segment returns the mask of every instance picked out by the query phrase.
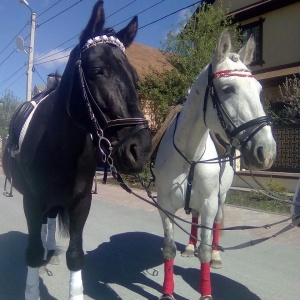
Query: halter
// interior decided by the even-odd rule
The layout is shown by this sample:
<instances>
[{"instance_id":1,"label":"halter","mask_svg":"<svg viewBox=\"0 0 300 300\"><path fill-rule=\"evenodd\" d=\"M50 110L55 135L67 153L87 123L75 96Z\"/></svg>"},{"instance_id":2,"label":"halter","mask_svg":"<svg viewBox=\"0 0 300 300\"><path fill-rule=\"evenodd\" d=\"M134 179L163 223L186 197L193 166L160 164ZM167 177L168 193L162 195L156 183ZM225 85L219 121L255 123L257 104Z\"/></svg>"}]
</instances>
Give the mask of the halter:
<instances>
[{"instance_id":1,"label":"halter","mask_svg":"<svg viewBox=\"0 0 300 300\"><path fill-rule=\"evenodd\" d=\"M96 132L91 133L95 142L98 143L101 152L103 156L103 161L108 163L114 169L112 155L116 152L118 148L126 142L134 135L141 130L148 128L148 121L144 118L127 118L108 120L107 119L101 109L98 105L89 88L86 80L82 66L81 56L83 52L92 47L102 44L109 44L117 46L125 54L125 48L122 42L114 36L101 35L88 40L79 53L79 57L76 63L81 84L81 89L89 114L90 119L94 126ZM104 131L110 128L121 127L126 127L129 126L135 126L135 128L125 137L112 146L108 138L105 138ZM101 127L95 115L95 114L100 118L102 126Z\"/></svg>"},{"instance_id":2,"label":"halter","mask_svg":"<svg viewBox=\"0 0 300 300\"><path fill-rule=\"evenodd\" d=\"M240 150L240 149L245 147L248 141L259 131L265 126L270 126L271 124L269 117L265 116L259 117L242 124L240 126L236 126L222 104L217 94L217 92L213 82L214 78L235 76L242 77L248 77L252 78L253 76L249 69L244 69L222 70L212 74L212 65L210 64L208 68L208 82L205 94L203 110L204 114L204 122L206 126L206 114L208 98L209 92L210 92L211 97L214 109L218 110L217 111L217 115L219 119L220 123L226 134L229 139L230 143L233 147L233 152L235 148ZM251 133L247 137L243 139L236 137L239 133L251 127L254 127ZM232 130L228 127L224 118L224 117L228 120L233 128Z\"/></svg>"}]
</instances>

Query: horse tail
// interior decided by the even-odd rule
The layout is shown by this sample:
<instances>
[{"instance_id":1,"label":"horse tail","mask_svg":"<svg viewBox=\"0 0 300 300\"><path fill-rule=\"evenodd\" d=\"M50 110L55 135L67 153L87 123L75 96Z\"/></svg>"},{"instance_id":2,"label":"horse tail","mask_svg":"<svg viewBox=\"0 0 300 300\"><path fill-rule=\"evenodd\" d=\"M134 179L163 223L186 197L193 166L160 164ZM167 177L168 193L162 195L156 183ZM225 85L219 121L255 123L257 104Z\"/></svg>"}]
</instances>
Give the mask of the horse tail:
<instances>
[{"instance_id":1,"label":"horse tail","mask_svg":"<svg viewBox=\"0 0 300 300\"><path fill-rule=\"evenodd\" d=\"M58 218L59 230L62 237L67 238L69 237L69 224L70 224L69 220L69 216L65 208L61 207L59 207L58 212Z\"/></svg>"}]
</instances>

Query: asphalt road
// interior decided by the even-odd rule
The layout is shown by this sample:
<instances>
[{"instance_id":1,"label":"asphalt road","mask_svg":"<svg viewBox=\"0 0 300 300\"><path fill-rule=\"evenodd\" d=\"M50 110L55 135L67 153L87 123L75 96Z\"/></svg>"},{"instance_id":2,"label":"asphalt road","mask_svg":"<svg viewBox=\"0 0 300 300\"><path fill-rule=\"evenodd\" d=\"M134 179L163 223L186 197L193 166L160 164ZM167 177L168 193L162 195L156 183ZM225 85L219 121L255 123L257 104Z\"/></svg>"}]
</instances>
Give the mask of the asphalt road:
<instances>
[{"instance_id":1,"label":"asphalt road","mask_svg":"<svg viewBox=\"0 0 300 300\"><path fill-rule=\"evenodd\" d=\"M85 299L110 300L131 300L156 299L160 296L163 279L163 269L161 247L163 240L161 221L155 208L134 198L119 187L99 184L98 194L93 196L92 208L84 232L85 265L83 271L83 278ZM288 233L253 247L242 250L226 251L222 254L223 268L219 270L212 270L212 280L214 300L280 300L284 299L300 300L299 274L300 268L300 249L299 228L295 228ZM26 276L26 266L24 262L24 256L27 240L27 229L23 212L21 195L14 191L14 198L6 198L0 194L0 300L23 300ZM178 228L175 233L178 250L175 262L175 296L177 300L198 300L199 262L197 258L184 258L179 255L188 239ZM60 266L47 265L48 270L52 272L52 276L45 274L41 277L41 300L67 300L69 275L65 262L65 252L69 241L56 236L60 253ZM254 225L268 223L285 218L282 216L269 214L232 207L226 207L226 226L240 224ZM284 224L271 231L267 230L234 232L226 232L221 238L221 245L232 246L263 236L268 236L288 224ZM4 177L0 174L0 186L3 186Z\"/></svg>"}]
</instances>

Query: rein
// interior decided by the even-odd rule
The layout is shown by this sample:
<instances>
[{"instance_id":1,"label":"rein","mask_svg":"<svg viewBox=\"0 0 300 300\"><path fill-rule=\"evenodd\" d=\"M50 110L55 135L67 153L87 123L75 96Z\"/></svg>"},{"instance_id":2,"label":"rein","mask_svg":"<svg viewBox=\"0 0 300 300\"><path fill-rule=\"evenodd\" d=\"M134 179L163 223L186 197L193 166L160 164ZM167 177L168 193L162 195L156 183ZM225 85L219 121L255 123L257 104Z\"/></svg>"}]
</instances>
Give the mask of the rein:
<instances>
[{"instance_id":1,"label":"rein","mask_svg":"<svg viewBox=\"0 0 300 300\"><path fill-rule=\"evenodd\" d=\"M103 36L97 36L92 39L89 39L77 56L79 57L76 63L80 80L82 94L87 107L90 119L96 132L92 134L94 142L98 145L101 152L103 161L108 163L112 169L114 166L112 157L116 151L134 135L141 130L148 129L148 121L144 118L123 118L111 120L107 120L103 112L97 103L91 92L87 83L82 65L81 56L86 50L99 44L111 44L117 46L125 54L125 48L120 40L112 36L101 35ZM118 127L124 128L129 126L135 127L130 133L114 145L112 145L108 138L105 135L105 130ZM101 121L101 126L95 116L96 113L99 117Z\"/></svg>"},{"instance_id":2,"label":"rein","mask_svg":"<svg viewBox=\"0 0 300 300\"><path fill-rule=\"evenodd\" d=\"M267 229L286 222L292 219L292 222L274 234L267 237L257 239L253 240L233 246L229 247L225 247L218 245L212 245L204 243L206 245L211 247L215 247L219 250L223 252L226 250L233 250L242 249L259 244L270 239L278 236L300 225L300 214L298 215L292 216L280 221L275 222L270 224L266 224L261 226L247 226L249 225L227 227L218 229L218 230L227 231L247 230L260 229L264 228ZM135 196L141 200L155 207L172 219L174 224L185 233L190 236L190 233L183 228L175 219L195 227L211 230L217 230L217 229L208 227L204 225L190 222L180 217L175 215L164 209L157 203L156 197L152 195L152 193L150 189L142 179L136 174L136 177L146 192L151 201L141 196L136 193L130 188L126 184L123 180L120 174L116 172L112 172L113 177L117 180L120 186L127 192ZM203 243L198 237L192 236L196 241Z\"/></svg>"}]
</instances>

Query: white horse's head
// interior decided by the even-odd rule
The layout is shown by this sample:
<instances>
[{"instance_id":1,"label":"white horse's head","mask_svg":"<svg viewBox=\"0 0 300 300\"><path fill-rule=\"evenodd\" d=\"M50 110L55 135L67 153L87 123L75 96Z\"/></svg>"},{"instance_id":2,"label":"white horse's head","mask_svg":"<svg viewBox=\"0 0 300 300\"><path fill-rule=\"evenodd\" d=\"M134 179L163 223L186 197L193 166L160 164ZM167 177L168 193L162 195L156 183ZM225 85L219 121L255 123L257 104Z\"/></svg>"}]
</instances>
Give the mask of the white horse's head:
<instances>
[{"instance_id":1,"label":"white horse's head","mask_svg":"<svg viewBox=\"0 0 300 300\"><path fill-rule=\"evenodd\" d=\"M205 98L212 98L205 101L205 123L212 131L218 133L241 151L246 166L250 169L266 169L271 167L276 155L276 144L273 137L269 120L266 116L260 100L261 85L253 76L250 71L246 66L251 62L255 46L254 38L251 36L246 45L238 53L231 53L231 39L228 31L224 31L221 35L211 63L208 68L208 86L211 93Z\"/></svg>"}]
</instances>

